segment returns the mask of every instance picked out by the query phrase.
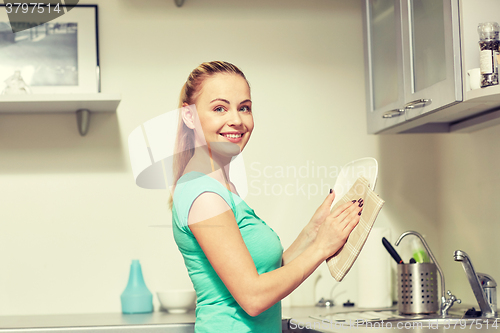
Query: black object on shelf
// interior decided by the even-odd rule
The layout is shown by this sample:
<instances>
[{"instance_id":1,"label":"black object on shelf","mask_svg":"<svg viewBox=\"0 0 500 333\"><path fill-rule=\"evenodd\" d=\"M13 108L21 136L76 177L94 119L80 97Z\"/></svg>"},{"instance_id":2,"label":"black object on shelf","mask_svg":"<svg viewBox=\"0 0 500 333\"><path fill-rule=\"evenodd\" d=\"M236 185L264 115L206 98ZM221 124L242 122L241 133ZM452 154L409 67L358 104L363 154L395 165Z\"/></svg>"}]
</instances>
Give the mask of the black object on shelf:
<instances>
[{"instance_id":1,"label":"black object on shelf","mask_svg":"<svg viewBox=\"0 0 500 333\"><path fill-rule=\"evenodd\" d=\"M481 311L476 311L474 307L472 308L467 310L465 314L465 316L470 317L479 317L483 314L482 313Z\"/></svg>"},{"instance_id":2,"label":"black object on shelf","mask_svg":"<svg viewBox=\"0 0 500 333\"><path fill-rule=\"evenodd\" d=\"M347 302L343 303L343 306L346 307L354 307L355 303L351 302L349 301L351 300L347 300Z\"/></svg>"}]
</instances>

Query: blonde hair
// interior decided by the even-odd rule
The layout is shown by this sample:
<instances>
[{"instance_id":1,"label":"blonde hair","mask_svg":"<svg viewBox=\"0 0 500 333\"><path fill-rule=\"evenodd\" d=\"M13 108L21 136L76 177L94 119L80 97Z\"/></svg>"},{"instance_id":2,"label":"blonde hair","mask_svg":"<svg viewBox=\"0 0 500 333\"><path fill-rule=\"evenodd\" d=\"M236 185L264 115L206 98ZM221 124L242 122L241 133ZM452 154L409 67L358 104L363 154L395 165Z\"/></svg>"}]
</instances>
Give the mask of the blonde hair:
<instances>
[{"instance_id":1,"label":"blonde hair","mask_svg":"<svg viewBox=\"0 0 500 333\"><path fill-rule=\"evenodd\" d=\"M246 80L246 78L242 71L236 66L230 63L222 61L206 62L201 64L191 72L182 88L179 100L179 119L173 161L173 181L174 189L177 182L182 175L189 161L192 157L194 153L194 134L193 130L187 127L184 122L181 115L184 102L188 105L194 105L200 91L200 88L205 79L217 74L234 74L239 75ZM169 200L169 208L172 209L173 203L173 190Z\"/></svg>"}]
</instances>

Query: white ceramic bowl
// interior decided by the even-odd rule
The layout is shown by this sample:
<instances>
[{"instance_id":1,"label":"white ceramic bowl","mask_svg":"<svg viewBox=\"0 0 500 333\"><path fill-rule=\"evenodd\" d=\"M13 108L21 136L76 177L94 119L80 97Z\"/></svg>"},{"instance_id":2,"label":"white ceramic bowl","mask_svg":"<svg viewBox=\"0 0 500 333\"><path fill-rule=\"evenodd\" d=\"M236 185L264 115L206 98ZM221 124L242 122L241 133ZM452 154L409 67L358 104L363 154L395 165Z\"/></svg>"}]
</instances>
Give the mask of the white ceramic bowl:
<instances>
[{"instance_id":1,"label":"white ceramic bowl","mask_svg":"<svg viewBox=\"0 0 500 333\"><path fill-rule=\"evenodd\" d=\"M176 290L164 291L156 292L161 305L161 308L171 313L185 313L195 308L196 294L194 290L190 289L184 290Z\"/></svg>"}]
</instances>

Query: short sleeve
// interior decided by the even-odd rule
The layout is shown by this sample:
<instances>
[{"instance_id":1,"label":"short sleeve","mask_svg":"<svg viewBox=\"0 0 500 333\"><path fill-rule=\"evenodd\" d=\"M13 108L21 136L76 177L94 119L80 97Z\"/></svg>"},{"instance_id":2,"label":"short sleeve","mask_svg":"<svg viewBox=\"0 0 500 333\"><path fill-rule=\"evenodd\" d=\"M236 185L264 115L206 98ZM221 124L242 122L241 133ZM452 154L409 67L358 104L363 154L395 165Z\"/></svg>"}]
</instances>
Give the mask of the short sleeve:
<instances>
[{"instance_id":1,"label":"short sleeve","mask_svg":"<svg viewBox=\"0 0 500 333\"><path fill-rule=\"evenodd\" d=\"M191 233L190 229L188 227L188 216L192 205L197 198L203 193L208 192L212 192L217 194L224 199L231 209L235 212L234 201L232 197L231 192L216 180L202 173L196 172L191 172L181 177L177 183L174 194L173 203L177 217L178 227L183 231Z\"/></svg>"}]
</instances>

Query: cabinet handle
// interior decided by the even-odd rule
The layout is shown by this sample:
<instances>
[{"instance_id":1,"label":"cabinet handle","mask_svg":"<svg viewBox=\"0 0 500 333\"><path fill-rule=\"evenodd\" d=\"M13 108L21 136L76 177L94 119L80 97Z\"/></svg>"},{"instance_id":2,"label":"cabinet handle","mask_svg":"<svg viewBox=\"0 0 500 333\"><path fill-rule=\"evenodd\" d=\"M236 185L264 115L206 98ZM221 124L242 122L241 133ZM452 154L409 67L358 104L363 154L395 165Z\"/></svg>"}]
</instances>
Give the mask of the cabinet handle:
<instances>
[{"instance_id":1,"label":"cabinet handle","mask_svg":"<svg viewBox=\"0 0 500 333\"><path fill-rule=\"evenodd\" d=\"M426 103L431 104L432 102L432 100L430 99L418 99L416 100L415 100L406 104L405 107L405 109L412 109L416 107L421 106L421 107L425 106Z\"/></svg>"},{"instance_id":2,"label":"cabinet handle","mask_svg":"<svg viewBox=\"0 0 500 333\"><path fill-rule=\"evenodd\" d=\"M405 113L405 109L393 109L395 110L391 110L384 113L382 117L385 118L392 118L397 117Z\"/></svg>"}]
</instances>

